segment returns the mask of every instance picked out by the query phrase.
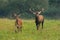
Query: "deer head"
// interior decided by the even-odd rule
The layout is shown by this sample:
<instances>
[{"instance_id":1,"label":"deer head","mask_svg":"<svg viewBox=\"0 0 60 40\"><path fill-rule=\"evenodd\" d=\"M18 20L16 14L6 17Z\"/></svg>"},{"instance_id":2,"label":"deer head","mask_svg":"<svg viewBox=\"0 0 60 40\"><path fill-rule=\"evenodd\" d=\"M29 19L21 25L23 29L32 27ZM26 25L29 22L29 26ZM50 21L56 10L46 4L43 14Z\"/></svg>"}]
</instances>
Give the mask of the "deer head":
<instances>
[{"instance_id":1,"label":"deer head","mask_svg":"<svg viewBox=\"0 0 60 40\"><path fill-rule=\"evenodd\" d=\"M22 15L21 14L17 15L18 14L14 13L13 14L14 19L20 18L18 17Z\"/></svg>"},{"instance_id":2,"label":"deer head","mask_svg":"<svg viewBox=\"0 0 60 40\"><path fill-rule=\"evenodd\" d=\"M40 13L44 11L44 9L43 7L41 11L37 11L35 12L31 10L31 8L28 10L37 16L40 14L42 14Z\"/></svg>"}]
</instances>

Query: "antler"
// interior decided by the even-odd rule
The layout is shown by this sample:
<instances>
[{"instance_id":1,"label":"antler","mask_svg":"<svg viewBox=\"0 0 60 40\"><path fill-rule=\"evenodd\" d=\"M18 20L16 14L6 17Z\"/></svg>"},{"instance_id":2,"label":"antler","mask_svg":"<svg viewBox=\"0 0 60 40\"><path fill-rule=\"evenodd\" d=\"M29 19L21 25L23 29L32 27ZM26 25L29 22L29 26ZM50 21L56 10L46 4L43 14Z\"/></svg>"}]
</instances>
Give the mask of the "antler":
<instances>
[{"instance_id":1,"label":"antler","mask_svg":"<svg viewBox=\"0 0 60 40\"><path fill-rule=\"evenodd\" d=\"M37 13L40 14L42 13L40 12L44 12L44 8L42 8L42 10Z\"/></svg>"},{"instance_id":2,"label":"antler","mask_svg":"<svg viewBox=\"0 0 60 40\"><path fill-rule=\"evenodd\" d=\"M39 11L38 14L41 14L41 11Z\"/></svg>"},{"instance_id":3,"label":"antler","mask_svg":"<svg viewBox=\"0 0 60 40\"><path fill-rule=\"evenodd\" d=\"M33 12L30 7L29 11L32 12Z\"/></svg>"},{"instance_id":4,"label":"antler","mask_svg":"<svg viewBox=\"0 0 60 40\"><path fill-rule=\"evenodd\" d=\"M31 10L31 8L28 10L34 14L37 14L35 12Z\"/></svg>"},{"instance_id":5,"label":"antler","mask_svg":"<svg viewBox=\"0 0 60 40\"><path fill-rule=\"evenodd\" d=\"M42 8L43 13L44 12L44 8Z\"/></svg>"}]
</instances>

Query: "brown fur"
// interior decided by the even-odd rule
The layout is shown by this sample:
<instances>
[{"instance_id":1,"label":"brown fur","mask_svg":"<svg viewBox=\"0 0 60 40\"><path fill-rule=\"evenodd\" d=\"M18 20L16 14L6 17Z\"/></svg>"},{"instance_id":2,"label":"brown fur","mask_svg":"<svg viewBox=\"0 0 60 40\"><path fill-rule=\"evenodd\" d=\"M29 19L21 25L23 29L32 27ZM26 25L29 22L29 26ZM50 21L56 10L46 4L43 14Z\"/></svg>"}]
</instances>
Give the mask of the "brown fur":
<instances>
[{"instance_id":1,"label":"brown fur","mask_svg":"<svg viewBox=\"0 0 60 40\"><path fill-rule=\"evenodd\" d=\"M38 18L38 19L41 23L44 19L43 15L39 15Z\"/></svg>"},{"instance_id":2,"label":"brown fur","mask_svg":"<svg viewBox=\"0 0 60 40\"><path fill-rule=\"evenodd\" d=\"M16 15L14 15L16 20L15 21L15 26L17 27L18 31L22 31L22 20ZM16 30L15 29L15 31L16 31Z\"/></svg>"},{"instance_id":3,"label":"brown fur","mask_svg":"<svg viewBox=\"0 0 60 40\"><path fill-rule=\"evenodd\" d=\"M43 7L41 11L37 11L35 12L30 9L28 10L31 12L35 15L35 21L37 29L38 30L41 22L42 24L42 30L43 28L44 19L43 15L39 15L43 10L44 12L44 8Z\"/></svg>"},{"instance_id":4,"label":"brown fur","mask_svg":"<svg viewBox=\"0 0 60 40\"><path fill-rule=\"evenodd\" d=\"M37 30L39 29L40 23L42 23L42 29L43 29L44 18L43 15L39 15L38 13L35 17L37 18L35 18L35 23L36 23ZM38 16L37 16L38 15Z\"/></svg>"}]
</instances>

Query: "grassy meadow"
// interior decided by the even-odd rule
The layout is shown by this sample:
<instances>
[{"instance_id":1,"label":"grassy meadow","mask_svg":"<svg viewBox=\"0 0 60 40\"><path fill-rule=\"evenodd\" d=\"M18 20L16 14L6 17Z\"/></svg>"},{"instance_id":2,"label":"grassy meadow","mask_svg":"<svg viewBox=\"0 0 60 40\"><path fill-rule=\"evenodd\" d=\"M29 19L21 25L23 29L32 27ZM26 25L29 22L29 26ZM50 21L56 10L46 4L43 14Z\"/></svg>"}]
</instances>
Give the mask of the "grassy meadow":
<instances>
[{"instance_id":1,"label":"grassy meadow","mask_svg":"<svg viewBox=\"0 0 60 40\"><path fill-rule=\"evenodd\" d=\"M45 19L44 28L42 29L40 25L40 28L37 32L36 27L34 21L35 20L23 20L23 27L22 32L15 33L15 31L14 31L16 28L14 24L15 22L15 20L8 19L4 18L0 18L0 40L60 40L60 20L51 20Z\"/></svg>"}]
</instances>

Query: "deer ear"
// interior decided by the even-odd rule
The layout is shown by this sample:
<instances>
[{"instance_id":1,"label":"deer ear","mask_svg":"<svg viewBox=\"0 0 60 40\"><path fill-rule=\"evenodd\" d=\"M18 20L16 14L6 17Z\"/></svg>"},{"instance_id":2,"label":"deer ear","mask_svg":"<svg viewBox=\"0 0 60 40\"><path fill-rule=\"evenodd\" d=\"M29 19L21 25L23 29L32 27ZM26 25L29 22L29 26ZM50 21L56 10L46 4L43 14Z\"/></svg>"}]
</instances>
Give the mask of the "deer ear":
<instances>
[{"instance_id":1,"label":"deer ear","mask_svg":"<svg viewBox=\"0 0 60 40\"><path fill-rule=\"evenodd\" d=\"M17 16L17 14L15 13L12 15Z\"/></svg>"},{"instance_id":2,"label":"deer ear","mask_svg":"<svg viewBox=\"0 0 60 40\"><path fill-rule=\"evenodd\" d=\"M39 11L38 14L41 14L41 11Z\"/></svg>"},{"instance_id":3,"label":"deer ear","mask_svg":"<svg viewBox=\"0 0 60 40\"><path fill-rule=\"evenodd\" d=\"M17 15L20 16L21 16L21 14Z\"/></svg>"}]
</instances>

